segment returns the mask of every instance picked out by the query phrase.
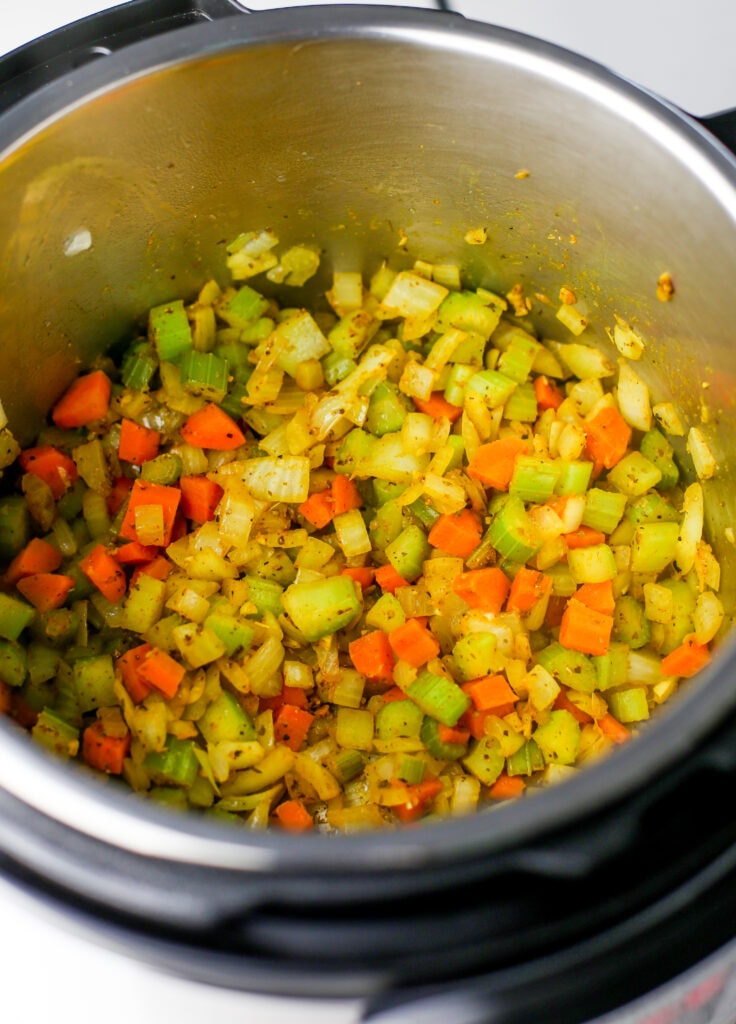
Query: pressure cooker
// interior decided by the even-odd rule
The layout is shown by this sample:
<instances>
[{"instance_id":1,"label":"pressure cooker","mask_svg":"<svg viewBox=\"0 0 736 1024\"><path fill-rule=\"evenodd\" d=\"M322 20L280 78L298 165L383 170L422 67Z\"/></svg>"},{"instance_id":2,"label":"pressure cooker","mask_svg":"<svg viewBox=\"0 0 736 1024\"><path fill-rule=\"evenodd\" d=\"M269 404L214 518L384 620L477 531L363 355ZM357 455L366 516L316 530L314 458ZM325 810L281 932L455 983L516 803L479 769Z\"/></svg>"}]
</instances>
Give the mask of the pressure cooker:
<instances>
[{"instance_id":1,"label":"pressure cooker","mask_svg":"<svg viewBox=\"0 0 736 1024\"><path fill-rule=\"evenodd\" d=\"M563 283L585 297L601 323L618 315L634 322L647 341L641 372L655 395L675 402L686 420L700 425L717 460L717 473L705 485L709 537L722 567L722 598L731 622L736 601L736 548L733 544L736 365L730 297L736 275L736 159L713 132L734 143L732 114L701 122L589 61L537 39L439 12L373 6L315 7L250 14L234 0L133 0L32 43L0 60L0 395L14 433L26 444L78 369L128 334L143 310L224 275L225 241L244 228L271 226L284 244L317 243L324 253L316 290L333 269L368 268L403 247L407 258L454 260L475 281L523 281L530 289L553 294ZM156 806L46 754L10 721L0 721L0 871L109 945L178 975L242 991L364 1000L366 1020L578 1024L604 1016L611 1021L735 1021L736 907L736 649L726 628L711 666L654 718L641 737L558 786L490 813L389 832L334 836L253 832ZM658 300L656 282L665 271L676 286L672 302ZM489 244L470 249L463 235L482 225ZM603 329L594 342L611 347Z\"/></svg>"}]
</instances>

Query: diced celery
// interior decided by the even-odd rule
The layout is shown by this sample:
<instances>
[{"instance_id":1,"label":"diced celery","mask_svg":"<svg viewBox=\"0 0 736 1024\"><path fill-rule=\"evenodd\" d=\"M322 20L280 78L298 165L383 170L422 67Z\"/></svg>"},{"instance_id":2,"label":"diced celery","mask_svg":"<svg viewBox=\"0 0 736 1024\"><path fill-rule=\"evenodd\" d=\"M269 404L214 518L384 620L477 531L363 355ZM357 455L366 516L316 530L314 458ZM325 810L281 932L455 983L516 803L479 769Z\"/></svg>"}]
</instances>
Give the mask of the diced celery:
<instances>
[{"instance_id":1,"label":"diced celery","mask_svg":"<svg viewBox=\"0 0 736 1024\"><path fill-rule=\"evenodd\" d=\"M454 726L470 705L470 699L457 684L443 676L424 670L406 690L407 694L422 710L427 715L448 726Z\"/></svg>"},{"instance_id":2,"label":"diced celery","mask_svg":"<svg viewBox=\"0 0 736 1024\"><path fill-rule=\"evenodd\" d=\"M167 486L174 484L178 481L182 473L182 462L180 456L173 452L165 452L145 462L141 468L140 478L150 483Z\"/></svg>"},{"instance_id":3,"label":"diced celery","mask_svg":"<svg viewBox=\"0 0 736 1024\"><path fill-rule=\"evenodd\" d=\"M478 632L468 635L457 640L453 648L452 655L456 671L462 681L469 681L492 673L498 666L499 659L497 638L495 634Z\"/></svg>"},{"instance_id":4,"label":"diced celery","mask_svg":"<svg viewBox=\"0 0 736 1024\"><path fill-rule=\"evenodd\" d=\"M568 564L572 577L578 584L603 582L610 579L614 579L618 571L613 551L608 544L598 544L575 549L570 549L567 554Z\"/></svg>"},{"instance_id":5,"label":"diced celery","mask_svg":"<svg viewBox=\"0 0 736 1024\"><path fill-rule=\"evenodd\" d=\"M661 431L653 427L642 436L639 448L640 452L659 469L662 475L657 487L661 490L669 490L679 482L679 471L674 459L674 449Z\"/></svg>"},{"instance_id":6,"label":"diced celery","mask_svg":"<svg viewBox=\"0 0 736 1024\"><path fill-rule=\"evenodd\" d=\"M228 361L211 352L199 352L193 350L185 353L180 362L181 376L181 384L185 391L217 403L221 402L227 393L229 368Z\"/></svg>"},{"instance_id":7,"label":"diced celery","mask_svg":"<svg viewBox=\"0 0 736 1024\"><path fill-rule=\"evenodd\" d=\"M59 663L61 659L61 653L52 647L36 641L31 641L27 646L27 659L28 677L32 686L37 686L55 678Z\"/></svg>"},{"instance_id":8,"label":"diced celery","mask_svg":"<svg viewBox=\"0 0 736 1024\"><path fill-rule=\"evenodd\" d=\"M220 640L223 644L228 657L232 657L236 652L246 650L251 646L254 636L254 629L250 624L234 616L215 610L204 619L204 623Z\"/></svg>"},{"instance_id":9,"label":"diced celery","mask_svg":"<svg viewBox=\"0 0 736 1024\"><path fill-rule=\"evenodd\" d=\"M375 733L381 739L390 739L398 737L418 736L423 724L424 714L414 701L408 698L404 700L390 701L382 706L375 715Z\"/></svg>"},{"instance_id":10,"label":"diced celery","mask_svg":"<svg viewBox=\"0 0 736 1024\"><path fill-rule=\"evenodd\" d=\"M49 708L44 708L39 714L31 732L34 739L55 755L70 758L76 757L79 747L79 730Z\"/></svg>"},{"instance_id":11,"label":"diced celery","mask_svg":"<svg viewBox=\"0 0 736 1024\"><path fill-rule=\"evenodd\" d=\"M427 766L426 762L420 758L407 755L401 758L397 774L398 778L412 785L419 784L424 778Z\"/></svg>"},{"instance_id":12,"label":"diced celery","mask_svg":"<svg viewBox=\"0 0 736 1024\"><path fill-rule=\"evenodd\" d=\"M247 741L256 739L256 733L252 720L235 697L229 692L223 690L219 696L211 703L203 715L199 718L197 725L207 743L215 744L224 741Z\"/></svg>"},{"instance_id":13,"label":"diced celery","mask_svg":"<svg viewBox=\"0 0 736 1024\"><path fill-rule=\"evenodd\" d=\"M390 563L399 575L410 583L416 580L422 573L423 562L429 557L431 549L424 531L418 525L410 524L400 532L397 537L386 546L385 553Z\"/></svg>"},{"instance_id":14,"label":"diced celery","mask_svg":"<svg viewBox=\"0 0 736 1024\"><path fill-rule=\"evenodd\" d=\"M359 308L346 313L330 331L327 336L331 352L352 361L356 359L374 335L380 326L380 321L375 319L370 311Z\"/></svg>"},{"instance_id":15,"label":"diced celery","mask_svg":"<svg viewBox=\"0 0 736 1024\"><path fill-rule=\"evenodd\" d=\"M234 327L242 329L247 328L261 317L269 308L269 301L256 290L246 284L226 296L222 301L217 304L217 313L225 322Z\"/></svg>"},{"instance_id":16,"label":"diced celery","mask_svg":"<svg viewBox=\"0 0 736 1024\"><path fill-rule=\"evenodd\" d=\"M166 738L166 747L164 751L158 752L149 752L144 758L144 766L154 782L158 785L188 788L192 786L199 773L200 768L198 760L194 751L194 743L190 740L182 740L170 735Z\"/></svg>"},{"instance_id":17,"label":"diced celery","mask_svg":"<svg viewBox=\"0 0 736 1024\"><path fill-rule=\"evenodd\" d=\"M657 492L653 492L634 499L627 504L625 512L625 518L635 524L643 522L679 522L680 516L676 508L666 499Z\"/></svg>"},{"instance_id":18,"label":"diced celery","mask_svg":"<svg viewBox=\"0 0 736 1024\"><path fill-rule=\"evenodd\" d=\"M499 323L502 310L501 306L494 307L489 305L479 293L468 291L450 292L439 307L437 323L438 329L446 330L452 327L480 335L483 340L487 341Z\"/></svg>"},{"instance_id":19,"label":"diced celery","mask_svg":"<svg viewBox=\"0 0 736 1024\"><path fill-rule=\"evenodd\" d=\"M23 631L35 617L35 609L29 604L6 593L0 592L0 637L10 640L17 640Z\"/></svg>"},{"instance_id":20,"label":"diced celery","mask_svg":"<svg viewBox=\"0 0 736 1024\"><path fill-rule=\"evenodd\" d=\"M631 723L649 719L649 711L646 688L640 686L622 689L611 692L607 697L610 712L617 720L623 723Z\"/></svg>"},{"instance_id":21,"label":"diced celery","mask_svg":"<svg viewBox=\"0 0 736 1024\"><path fill-rule=\"evenodd\" d=\"M534 734L534 738L546 762L555 764L572 765L576 761L580 744L580 726L571 713L566 710L553 710L546 721L538 726Z\"/></svg>"},{"instance_id":22,"label":"diced celery","mask_svg":"<svg viewBox=\"0 0 736 1024\"><path fill-rule=\"evenodd\" d=\"M597 677L595 669L590 657L580 652L566 648L558 642L554 641L546 647L537 652L536 659L561 685L587 693L591 693L597 688Z\"/></svg>"},{"instance_id":23,"label":"diced celery","mask_svg":"<svg viewBox=\"0 0 736 1024\"><path fill-rule=\"evenodd\" d=\"M380 629L388 633L405 623L406 618L400 603L392 593L384 593L366 613L365 618L366 625L372 628Z\"/></svg>"},{"instance_id":24,"label":"diced celery","mask_svg":"<svg viewBox=\"0 0 736 1024\"><path fill-rule=\"evenodd\" d=\"M498 370L508 377L520 383L527 381L537 354L541 346L534 338L524 332L517 332L511 338L509 345L501 354L498 364Z\"/></svg>"},{"instance_id":25,"label":"diced celery","mask_svg":"<svg viewBox=\"0 0 736 1024\"><path fill-rule=\"evenodd\" d=\"M145 391L150 385L158 367L158 362L154 355L152 347L147 345L137 346L129 351L122 364L121 375L122 382L126 388L136 391Z\"/></svg>"},{"instance_id":26,"label":"diced celery","mask_svg":"<svg viewBox=\"0 0 736 1024\"><path fill-rule=\"evenodd\" d=\"M379 436L389 433L400 431L406 415L413 407L393 383L386 381L378 383L371 393L365 424L366 429L372 434Z\"/></svg>"},{"instance_id":27,"label":"diced celery","mask_svg":"<svg viewBox=\"0 0 736 1024\"><path fill-rule=\"evenodd\" d=\"M510 495L501 508L495 515L489 527L488 534L489 541L502 557L510 562L525 563L538 551L542 543L526 510L523 500L517 495Z\"/></svg>"},{"instance_id":28,"label":"diced celery","mask_svg":"<svg viewBox=\"0 0 736 1024\"><path fill-rule=\"evenodd\" d=\"M470 751L462 760L463 765L485 786L491 786L495 783L505 766L505 760L498 741L489 737L484 737L473 741Z\"/></svg>"},{"instance_id":29,"label":"diced celery","mask_svg":"<svg viewBox=\"0 0 736 1024\"><path fill-rule=\"evenodd\" d=\"M509 486L509 493L517 496L523 501L543 503L553 496L559 478L560 466L558 461L535 455L519 455L515 461L514 469Z\"/></svg>"},{"instance_id":30,"label":"diced celery","mask_svg":"<svg viewBox=\"0 0 736 1024\"><path fill-rule=\"evenodd\" d=\"M593 467L592 462L573 460L559 460L559 475L555 489L557 494L561 495L578 494L585 494L589 484Z\"/></svg>"},{"instance_id":31,"label":"diced celery","mask_svg":"<svg viewBox=\"0 0 736 1024\"><path fill-rule=\"evenodd\" d=\"M644 456L641 452L633 451L624 456L608 473L608 480L622 493L628 496L639 496L658 485L662 475L658 467Z\"/></svg>"},{"instance_id":32,"label":"diced celery","mask_svg":"<svg viewBox=\"0 0 736 1024\"><path fill-rule=\"evenodd\" d=\"M373 713L366 709L357 709L342 707L337 709L335 737L339 746L360 751L368 751L372 750L375 724Z\"/></svg>"},{"instance_id":33,"label":"diced celery","mask_svg":"<svg viewBox=\"0 0 736 1024\"><path fill-rule=\"evenodd\" d=\"M256 607L260 615L269 612L278 617L284 611L283 598L284 588L277 582L251 574L244 576L248 586L248 598Z\"/></svg>"},{"instance_id":34,"label":"diced celery","mask_svg":"<svg viewBox=\"0 0 736 1024\"><path fill-rule=\"evenodd\" d=\"M544 757L535 740L531 737L524 745L506 759L506 770L508 775L513 776L519 775L528 776L543 769L545 765Z\"/></svg>"},{"instance_id":35,"label":"diced celery","mask_svg":"<svg viewBox=\"0 0 736 1024\"><path fill-rule=\"evenodd\" d=\"M166 599L166 583L146 574L140 574L136 580L130 587L128 595L125 601L125 627L133 632L144 633L152 627L162 615Z\"/></svg>"},{"instance_id":36,"label":"diced celery","mask_svg":"<svg viewBox=\"0 0 736 1024\"><path fill-rule=\"evenodd\" d=\"M357 363L351 357L332 352L322 358L322 364L325 381L329 387L333 387L340 381L346 377L357 368Z\"/></svg>"},{"instance_id":37,"label":"diced celery","mask_svg":"<svg viewBox=\"0 0 736 1024\"><path fill-rule=\"evenodd\" d=\"M363 771L364 765L364 756L359 750L344 749L337 752L326 760L326 765L339 781L344 784L357 776Z\"/></svg>"},{"instance_id":38,"label":"diced celery","mask_svg":"<svg viewBox=\"0 0 736 1024\"><path fill-rule=\"evenodd\" d=\"M509 399L518 386L517 382L493 369L487 369L476 372L468 381L466 385L466 393L471 392L480 396L488 407L492 409L506 404Z\"/></svg>"},{"instance_id":39,"label":"diced celery","mask_svg":"<svg viewBox=\"0 0 736 1024\"><path fill-rule=\"evenodd\" d=\"M74 662L73 669L73 680L79 708L83 714L101 707L111 707L117 704L114 688L115 680L115 674L112 657L108 653L91 657L81 657Z\"/></svg>"},{"instance_id":40,"label":"diced celery","mask_svg":"<svg viewBox=\"0 0 736 1024\"><path fill-rule=\"evenodd\" d=\"M688 584L685 580L671 579L662 579L659 585L664 589L670 592L672 596L672 613L668 621L664 623L660 631L659 648L662 654L667 654L682 643L687 635L693 631L693 616L696 606L696 597Z\"/></svg>"},{"instance_id":41,"label":"diced celery","mask_svg":"<svg viewBox=\"0 0 736 1024\"><path fill-rule=\"evenodd\" d=\"M679 529L678 522L643 522L636 527L631 544L631 558L630 567L633 572L659 574L675 559Z\"/></svg>"},{"instance_id":42,"label":"diced celery","mask_svg":"<svg viewBox=\"0 0 736 1024\"><path fill-rule=\"evenodd\" d=\"M604 691L614 687L619 686L626 682L628 675L628 661L630 649L628 644L618 641L612 641L606 654L591 657L595 668L598 684L598 689Z\"/></svg>"},{"instance_id":43,"label":"diced celery","mask_svg":"<svg viewBox=\"0 0 736 1024\"><path fill-rule=\"evenodd\" d=\"M12 687L21 687L27 675L27 654L25 648L14 640L0 640L0 680Z\"/></svg>"},{"instance_id":44,"label":"diced celery","mask_svg":"<svg viewBox=\"0 0 736 1024\"><path fill-rule=\"evenodd\" d=\"M585 507L582 519L582 525L598 530L606 534L612 533L621 520L626 506L627 496L622 493L614 491L607 491L600 488L592 488L587 492Z\"/></svg>"},{"instance_id":45,"label":"diced celery","mask_svg":"<svg viewBox=\"0 0 736 1024\"><path fill-rule=\"evenodd\" d=\"M348 625L360 610L361 600L353 580L348 576L342 575L293 584L283 593L283 607L296 627L308 641L312 642L331 634Z\"/></svg>"},{"instance_id":46,"label":"diced celery","mask_svg":"<svg viewBox=\"0 0 736 1024\"><path fill-rule=\"evenodd\" d=\"M644 605L629 594L625 594L616 599L614 613L614 622L612 634L614 639L628 645L634 650L645 646L649 643L651 635L650 623L646 617Z\"/></svg>"},{"instance_id":47,"label":"diced celery","mask_svg":"<svg viewBox=\"0 0 736 1024\"><path fill-rule=\"evenodd\" d=\"M186 352L192 349L192 337L189 323L184 306L183 299L174 301L153 307L149 313L148 333L150 340L154 343L160 361L175 362Z\"/></svg>"},{"instance_id":48,"label":"diced celery","mask_svg":"<svg viewBox=\"0 0 736 1024\"><path fill-rule=\"evenodd\" d=\"M420 737L431 755L437 758L454 761L459 759L467 753L467 742L445 742L440 737L440 723L431 717L425 715L421 728Z\"/></svg>"}]
</instances>

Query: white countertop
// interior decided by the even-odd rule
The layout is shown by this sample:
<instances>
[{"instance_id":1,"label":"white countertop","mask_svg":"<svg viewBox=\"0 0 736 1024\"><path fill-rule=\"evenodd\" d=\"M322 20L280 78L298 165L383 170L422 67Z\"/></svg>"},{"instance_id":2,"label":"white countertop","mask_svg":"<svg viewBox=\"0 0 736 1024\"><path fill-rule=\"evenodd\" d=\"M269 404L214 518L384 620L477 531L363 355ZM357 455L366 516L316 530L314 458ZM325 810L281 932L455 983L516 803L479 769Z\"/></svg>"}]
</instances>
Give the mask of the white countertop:
<instances>
[{"instance_id":1,"label":"white countertop","mask_svg":"<svg viewBox=\"0 0 736 1024\"><path fill-rule=\"evenodd\" d=\"M27 1024L50 1020L62 1024L100 1017L107 1024L195 1024L207 1019L222 1024L350 1024L361 1019L357 1003L299 1002L234 993L171 978L92 943L87 937L70 931L41 907L0 879L0 963L4 1005L18 1008L3 1018ZM736 30L735 0L668 0L620 0L605 5L597 0L456 0L454 8L464 15L543 37L594 59L699 116L736 106L736 65L732 57ZM0 0L0 55L62 25L118 4L120 0L39 0L20 4ZM245 5L256 10L290 5L266 0L250 0ZM433 0L413 0L403 6L434 8ZM304 0L295 0L290 6L304 6Z\"/></svg>"}]
</instances>

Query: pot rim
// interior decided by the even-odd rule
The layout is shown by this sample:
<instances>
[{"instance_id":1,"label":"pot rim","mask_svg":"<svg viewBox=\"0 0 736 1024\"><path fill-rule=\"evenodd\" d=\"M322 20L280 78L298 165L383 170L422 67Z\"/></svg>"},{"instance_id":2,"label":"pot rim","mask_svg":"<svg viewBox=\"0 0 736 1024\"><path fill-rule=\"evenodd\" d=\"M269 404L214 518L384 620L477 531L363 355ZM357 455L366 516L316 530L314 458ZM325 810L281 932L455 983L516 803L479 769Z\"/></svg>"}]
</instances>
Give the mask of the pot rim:
<instances>
[{"instance_id":1,"label":"pot rim","mask_svg":"<svg viewBox=\"0 0 736 1024\"><path fill-rule=\"evenodd\" d=\"M463 819L437 822L416 829L329 836L250 832L157 806L60 760L34 744L10 721L0 721L0 787L24 804L79 833L139 855L208 868L226 868L248 873L278 870L344 872L418 869L506 850L521 843L532 844L572 826L577 820L632 797L641 787L641 780L655 780L688 755L734 711L736 697L730 676L736 653L736 637L724 641L703 676L669 707L663 708L641 738L590 766L563 785L544 791L542 800L529 799ZM528 35L444 13L396 7L340 5L311 7L261 12L191 25L128 46L64 76L63 81L41 87L0 116L0 164L21 145L68 112L135 79L253 47L299 41L317 43L349 38L432 47L477 56L550 78L588 96L656 139L672 156L688 164L691 174L719 199L736 233L736 158L716 139L680 109L581 55Z\"/></svg>"}]
</instances>

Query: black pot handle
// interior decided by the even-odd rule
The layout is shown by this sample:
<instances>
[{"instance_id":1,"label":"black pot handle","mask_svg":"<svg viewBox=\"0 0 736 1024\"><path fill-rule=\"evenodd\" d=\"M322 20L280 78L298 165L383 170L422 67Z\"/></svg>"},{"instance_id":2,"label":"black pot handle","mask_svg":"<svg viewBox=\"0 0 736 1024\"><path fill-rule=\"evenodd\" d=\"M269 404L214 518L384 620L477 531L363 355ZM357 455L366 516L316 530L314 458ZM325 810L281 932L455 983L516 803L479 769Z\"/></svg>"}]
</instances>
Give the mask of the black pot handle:
<instances>
[{"instance_id":1,"label":"black pot handle","mask_svg":"<svg viewBox=\"0 0 736 1024\"><path fill-rule=\"evenodd\" d=\"M704 117L699 118L700 123L710 132L714 135L734 153L736 154L736 108L728 110Z\"/></svg>"},{"instance_id":2,"label":"black pot handle","mask_svg":"<svg viewBox=\"0 0 736 1024\"><path fill-rule=\"evenodd\" d=\"M81 19L26 44L0 58L0 113L44 85L99 57L106 56L127 45L168 32L173 29L204 21L211 21L237 14L247 14L249 9L237 0L129 0L124 3Z\"/></svg>"}]
</instances>

